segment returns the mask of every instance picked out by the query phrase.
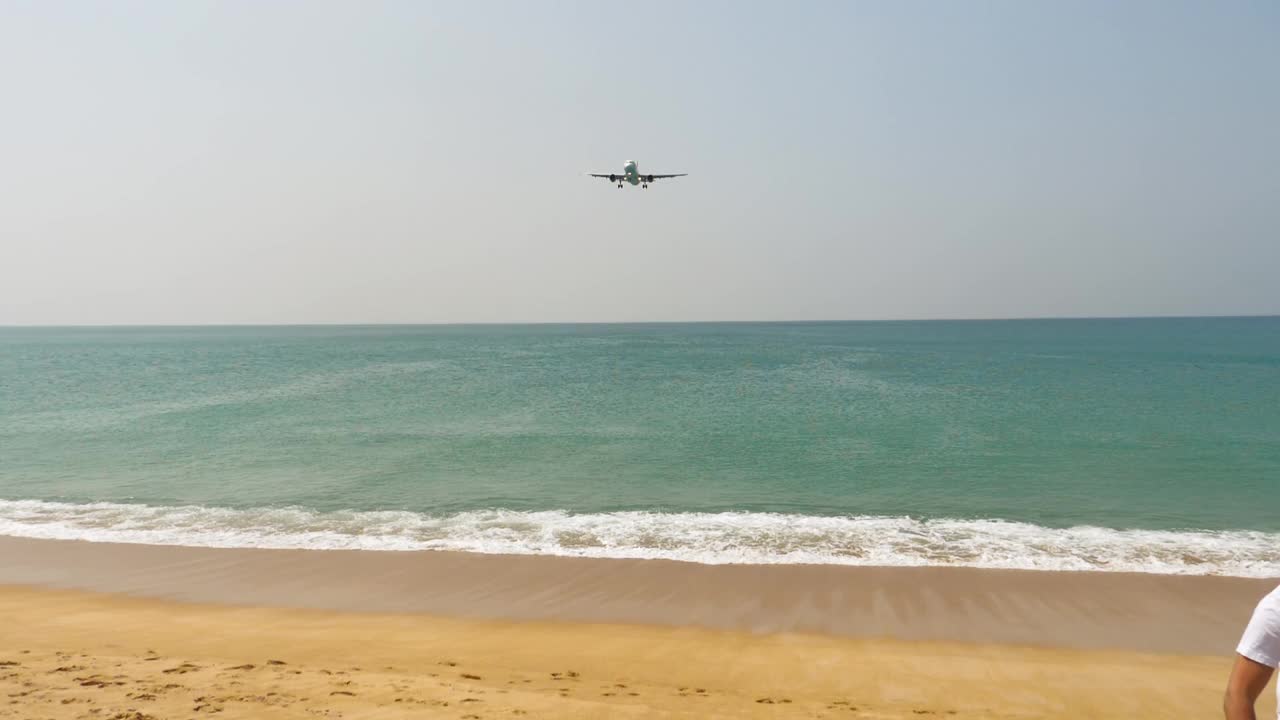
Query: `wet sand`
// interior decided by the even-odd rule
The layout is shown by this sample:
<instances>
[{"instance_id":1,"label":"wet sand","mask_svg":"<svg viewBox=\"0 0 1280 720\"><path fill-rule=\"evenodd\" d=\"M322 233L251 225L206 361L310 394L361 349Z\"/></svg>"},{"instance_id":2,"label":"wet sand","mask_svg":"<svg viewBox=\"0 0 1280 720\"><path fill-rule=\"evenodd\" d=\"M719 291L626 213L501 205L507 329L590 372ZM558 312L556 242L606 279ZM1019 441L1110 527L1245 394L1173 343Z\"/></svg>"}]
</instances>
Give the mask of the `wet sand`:
<instances>
[{"instance_id":1,"label":"wet sand","mask_svg":"<svg viewBox=\"0 0 1280 720\"><path fill-rule=\"evenodd\" d=\"M800 717L905 718L1195 718L1216 716L1235 641L1253 605L1276 581L1204 577L905 568L703 566L683 563L454 554L223 550L0 539L0 718L143 720L167 718L615 718ZM1268 691L1262 717L1275 711Z\"/></svg>"},{"instance_id":2,"label":"wet sand","mask_svg":"<svg viewBox=\"0 0 1280 720\"><path fill-rule=\"evenodd\" d=\"M784 565L703 565L667 561L485 555L463 553L213 549L0 538L0 583L75 589L195 602L373 612L420 613L472 618L660 625L757 632L797 632L861 638L1031 645L1045 647L1229 655L1256 601L1276 585L1276 580L1131 574L979 570L967 568L886 568Z\"/></svg>"}]
</instances>

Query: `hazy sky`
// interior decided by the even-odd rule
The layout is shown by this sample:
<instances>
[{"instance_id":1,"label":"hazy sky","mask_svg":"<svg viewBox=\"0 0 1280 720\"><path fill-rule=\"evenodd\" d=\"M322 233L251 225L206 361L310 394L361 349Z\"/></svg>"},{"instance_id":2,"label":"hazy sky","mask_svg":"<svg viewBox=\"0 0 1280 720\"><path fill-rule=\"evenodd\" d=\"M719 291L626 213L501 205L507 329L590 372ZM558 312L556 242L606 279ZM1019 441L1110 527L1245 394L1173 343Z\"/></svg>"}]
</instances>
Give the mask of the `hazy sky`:
<instances>
[{"instance_id":1,"label":"hazy sky","mask_svg":"<svg viewBox=\"0 0 1280 720\"><path fill-rule=\"evenodd\" d=\"M1280 3L1274 2L677 2L68 2L0 0L0 324L581 321L834 319L1280 313ZM649 172L691 172L690 177L622 191L582 173L616 170L629 158Z\"/></svg>"}]
</instances>

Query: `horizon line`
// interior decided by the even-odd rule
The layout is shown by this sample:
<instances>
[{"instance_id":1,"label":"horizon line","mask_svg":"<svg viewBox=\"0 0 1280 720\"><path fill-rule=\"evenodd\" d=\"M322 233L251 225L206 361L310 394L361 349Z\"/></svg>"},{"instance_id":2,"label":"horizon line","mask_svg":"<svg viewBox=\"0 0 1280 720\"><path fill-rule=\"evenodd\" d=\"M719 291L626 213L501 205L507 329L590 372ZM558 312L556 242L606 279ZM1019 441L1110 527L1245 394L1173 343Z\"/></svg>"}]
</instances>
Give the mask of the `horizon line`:
<instances>
[{"instance_id":1,"label":"horizon line","mask_svg":"<svg viewBox=\"0 0 1280 720\"><path fill-rule=\"evenodd\" d=\"M0 323L1 329L30 328L190 328L197 327L220 328L259 327L428 327L579 326L603 325L626 326L652 325L801 324L1000 322L1118 320L1236 319L1259 319L1280 318L1280 313L1257 313L1253 314L1160 315L1121 315L1037 316L925 318L833 319L743 320L667 320L591 321L490 321L444 322L210 322L184 323L166 322L148 323L14 324Z\"/></svg>"}]
</instances>

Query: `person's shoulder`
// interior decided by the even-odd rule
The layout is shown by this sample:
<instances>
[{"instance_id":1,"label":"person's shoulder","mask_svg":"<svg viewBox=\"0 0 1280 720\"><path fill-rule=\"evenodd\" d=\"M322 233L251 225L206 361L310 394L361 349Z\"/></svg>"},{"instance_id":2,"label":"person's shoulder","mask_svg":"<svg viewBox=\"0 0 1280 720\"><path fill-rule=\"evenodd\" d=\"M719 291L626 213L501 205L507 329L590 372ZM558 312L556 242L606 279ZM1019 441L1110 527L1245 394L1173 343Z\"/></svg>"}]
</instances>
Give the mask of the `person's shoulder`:
<instances>
[{"instance_id":1,"label":"person's shoulder","mask_svg":"<svg viewBox=\"0 0 1280 720\"><path fill-rule=\"evenodd\" d=\"M1280 665L1280 586L1260 600L1242 636L1237 649L1237 653L1258 663L1273 668Z\"/></svg>"}]
</instances>

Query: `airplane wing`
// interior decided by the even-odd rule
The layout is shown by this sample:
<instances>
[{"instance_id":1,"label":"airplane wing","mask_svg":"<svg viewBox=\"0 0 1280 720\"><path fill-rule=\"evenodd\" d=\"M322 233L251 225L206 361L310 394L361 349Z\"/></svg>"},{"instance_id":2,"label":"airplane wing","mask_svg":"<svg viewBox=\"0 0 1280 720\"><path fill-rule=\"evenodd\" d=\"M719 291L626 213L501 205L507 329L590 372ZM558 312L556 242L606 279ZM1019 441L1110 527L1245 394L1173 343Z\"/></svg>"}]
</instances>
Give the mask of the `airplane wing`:
<instances>
[{"instance_id":1,"label":"airplane wing","mask_svg":"<svg viewBox=\"0 0 1280 720\"><path fill-rule=\"evenodd\" d=\"M637 176L643 179L651 178L655 180L687 176L689 173L669 174L655 174L641 173ZM616 179L625 177L625 175L618 173L586 173L592 177L611 179Z\"/></svg>"}]
</instances>

